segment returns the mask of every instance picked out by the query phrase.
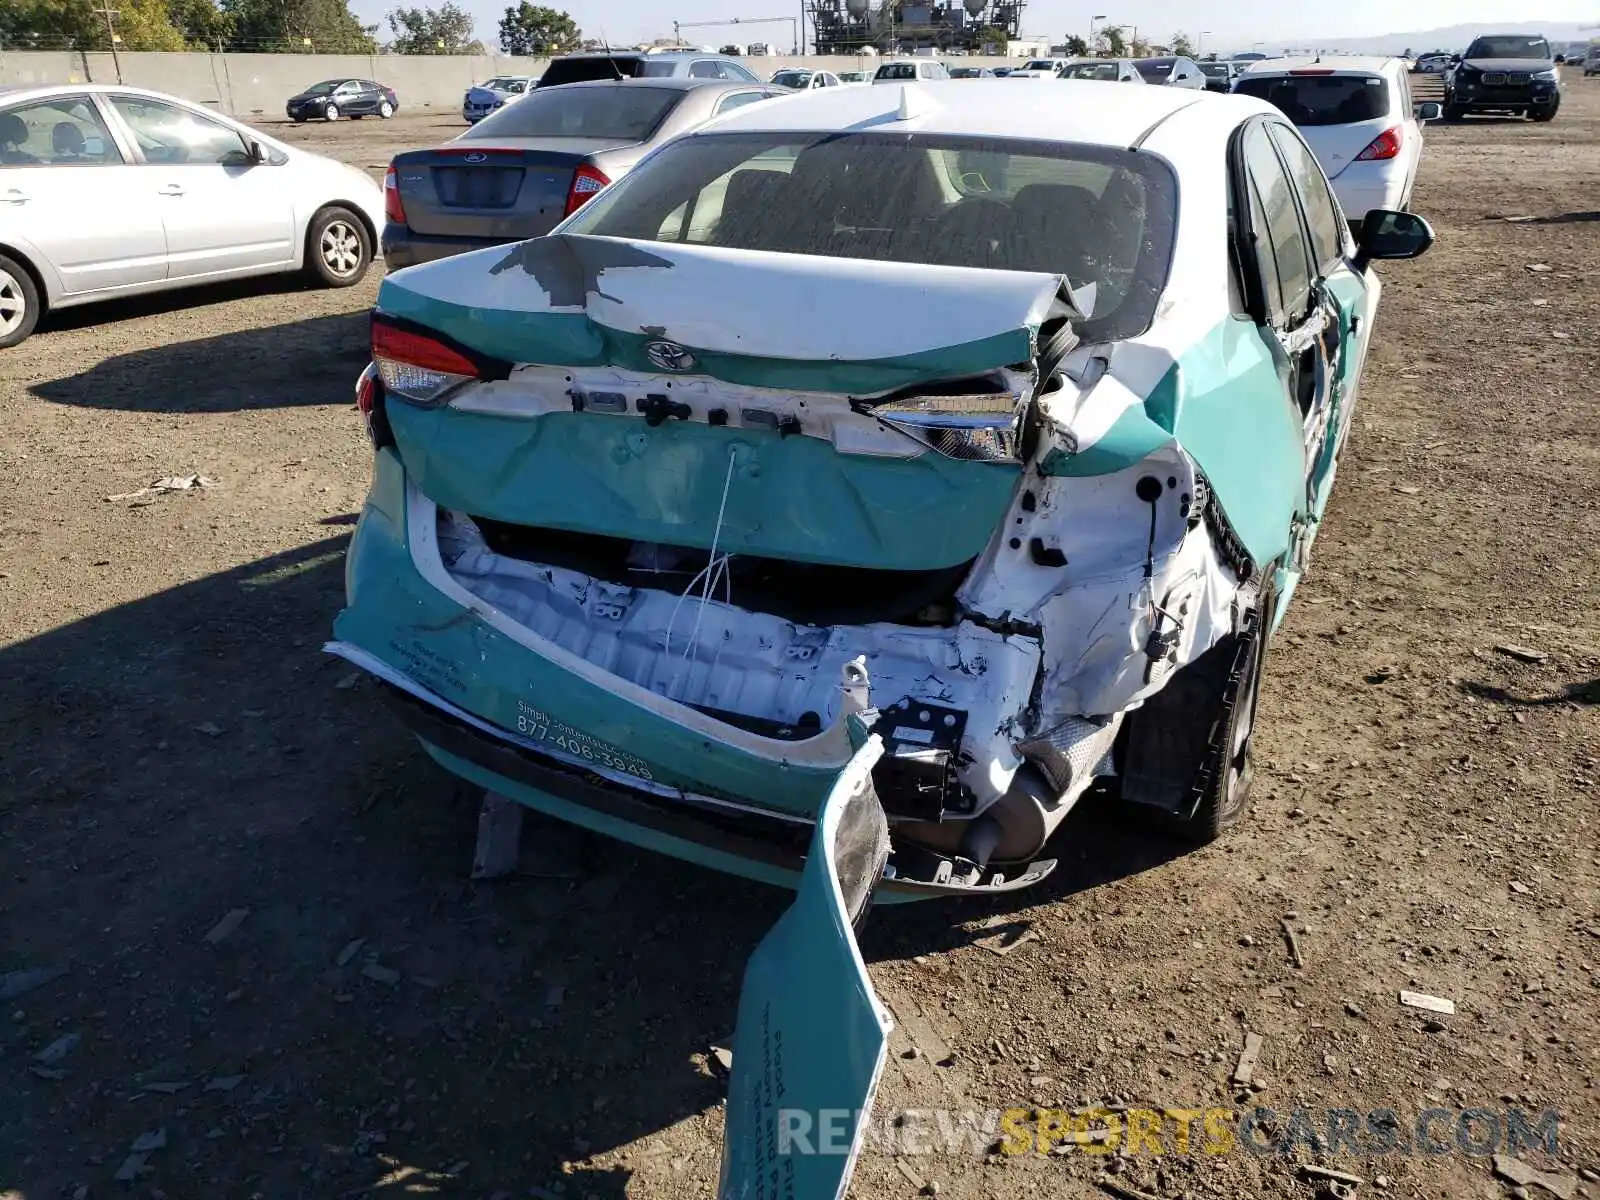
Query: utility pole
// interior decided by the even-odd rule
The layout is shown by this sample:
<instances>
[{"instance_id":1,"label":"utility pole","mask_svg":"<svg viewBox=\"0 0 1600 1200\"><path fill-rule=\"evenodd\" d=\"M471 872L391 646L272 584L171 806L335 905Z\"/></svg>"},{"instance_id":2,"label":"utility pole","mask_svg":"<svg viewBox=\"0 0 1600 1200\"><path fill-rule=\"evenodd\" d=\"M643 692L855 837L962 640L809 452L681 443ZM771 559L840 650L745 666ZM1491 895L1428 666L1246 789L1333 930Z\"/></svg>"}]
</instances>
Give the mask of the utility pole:
<instances>
[{"instance_id":1,"label":"utility pole","mask_svg":"<svg viewBox=\"0 0 1600 1200\"><path fill-rule=\"evenodd\" d=\"M101 0L101 8L93 10L103 16L105 21L118 84L122 85L124 81L120 66L120 60L117 49L118 38L114 29L113 18L119 14L120 10L110 9L108 0Z\"/></svg>"}]
</instances>

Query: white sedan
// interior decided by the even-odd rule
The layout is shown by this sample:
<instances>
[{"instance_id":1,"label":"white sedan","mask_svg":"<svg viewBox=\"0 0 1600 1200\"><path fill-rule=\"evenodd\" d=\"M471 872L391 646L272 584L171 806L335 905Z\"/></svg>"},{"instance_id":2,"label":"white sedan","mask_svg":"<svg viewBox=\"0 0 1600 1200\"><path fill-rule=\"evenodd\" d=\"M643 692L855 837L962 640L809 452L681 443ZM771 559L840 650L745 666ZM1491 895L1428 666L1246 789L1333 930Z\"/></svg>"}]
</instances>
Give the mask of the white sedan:
<instances>
[{"instance_id":1,"label":"white sedan","mask_svg":"<svg viewBox=\"0 0 1600 1200\"><path fill-rule=\"evenodd\" d=\"M1349 221L1358 225L1370 210L1404 210L1410 205L1423 148L1423 125L1441 114L1436 102L1413 103L1402 59L1345 57L1325 62L1311 59L1271 60L1255 64L1236 82L1234 91L1270 102L1292 120L1317 156Z\"/></svg>"},{"instance_id":2,"label":"white sedan","mask_svg":"<svg viewBox=\"0 0 1600 1200\"><path fill-rule=\"evenodd\" d=\"M0 349L17 344L32 332L43 312L110 298L260 274L303 270L315 281L334 288L355 284L366 274L384 218L381 188L368 175L350 166L289 146L219 114L160 93L112 85L80 84L0 89Z\"/></svg>"}]
</instances>

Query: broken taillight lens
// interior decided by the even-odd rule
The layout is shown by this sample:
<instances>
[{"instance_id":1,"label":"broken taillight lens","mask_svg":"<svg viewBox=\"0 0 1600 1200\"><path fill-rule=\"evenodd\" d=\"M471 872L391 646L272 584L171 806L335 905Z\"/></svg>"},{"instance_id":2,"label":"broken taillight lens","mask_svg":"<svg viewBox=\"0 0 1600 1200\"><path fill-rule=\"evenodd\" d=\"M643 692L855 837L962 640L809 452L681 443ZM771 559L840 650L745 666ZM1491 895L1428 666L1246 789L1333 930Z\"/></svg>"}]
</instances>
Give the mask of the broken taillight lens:
<instances>
[{"instance_id":1,"label":"broken taillight lens","mask_svg":"<svg viewBox=\"0 0 1600 1200\"><path fill-rule=\"evenodd\" d=\"M596 168L584 163L576 169L570 187L565 210L566 214L570 214L603 188L610 182L609 178Z\"/></svg>"},{"instance_id":2,"label":"broken taillight lens","mask_svg":"<svg viewBox=\"0 0 1600 1200\"><path fill-rule=\"evenodd\" d=\"M400 225L406 224L406 215L398 188L396 169L391 165L386 172L383 188L385 214L388 221Z\"/></svg>"},{"instance_id":3,"label":"broken taillight lens","mask_svg":"<svg viewBox=\"0 0 1600 1200\"><path fill-rule=\"evenodd\" d=\"M914 437L942 455L956 459L995 462L1018 461L1020 414L1025 397L1015 392L1001 392L907 397L874 404L869 410L872 416Z\"/></svg>"},{"instance_id":4,"label":"broken taillight lens","mask_svg":"<svg viewBox=\"0 0 1600 1200\"><path fill-rule=\"evenodd\" d=\"M1397 126L1386 131L1373 140L1357 157L1357 161L1375 161L1392 159L1398 156L1403 145L1401 128Z\"/></svg>"},{"instance_id":5,"label":"broken taillight lens","mask_svg":"<svg viewBox=\"0 0 1600 1200\"><path fill-rule=\"evenodd\" d=\"M396 326L375 314L372 326L372 356L386 392L420 404L439 404L456 388L481 377L477 365L470 359L441 340L425 333Z\"/></svg>"}]
</instances>

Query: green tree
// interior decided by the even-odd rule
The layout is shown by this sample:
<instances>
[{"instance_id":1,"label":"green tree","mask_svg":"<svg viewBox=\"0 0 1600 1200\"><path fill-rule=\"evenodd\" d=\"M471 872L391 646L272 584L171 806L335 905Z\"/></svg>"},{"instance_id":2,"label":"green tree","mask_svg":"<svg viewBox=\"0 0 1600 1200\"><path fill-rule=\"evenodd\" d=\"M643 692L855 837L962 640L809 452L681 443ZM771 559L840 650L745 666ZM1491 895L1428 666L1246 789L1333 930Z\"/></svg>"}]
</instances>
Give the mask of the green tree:
<instances>
[{"instance_id":1,"label":"green tree","mask_svg":"<svg viewBox=\"0 0 1600 1200\"><path fill-rule=\"evenodd\" d=\"M1064 43L1066 54L1073 57L1086 57L1089 53L1089 47L1087 41L1079 35L1070 35Z\"/></svg>"},{"instance_id":2,"label":"green tree","mask_svg":"<svg viewBox=\"0 0 1600 1200\"><path fill-rule=\"evenodd\" d=\"M438 8L399 8L387 14L388 25L395 36L390 43L390 51L399 54L462 54L478 52L482 48L473 39L473 17L457 5L448 1Z\"/></svg>"},{"instance_id":3,"label":"green tree","mask_svg":"<svg viewBox=\"0 0 1600 1200\"><path fill-rule=\"evenodd\" d=\"M374 27L364 27L348 7L347 0L222 0L223 12L232 19L233 28L228 48L244 52L343 53L365 54L375 52Z\"/></svg>"},{"instance_id":4,"label":"green tree","mask_svg":"<svg viewBox=\"0 0 1600 1200\"><path fill-rule=\"evenodd\" d=\"M516 6L507 8L499 24L499 42L502 50L509 55L545 56L570 52L581 41L581 31L568 13L534 5L524 0Z\"/></svg>"},{"instance_id":5,"label":"green tree","mask_svg":"<svg viewBox=\"0 0 1600 1200\"><path fill-rule=\"evenodd\" d=\"M1101 57L1117 58L1126 57L1127 53L1127 43L1121 27L1113 26L1102 30L1098 37L1098 51Z\"/></svg>"},{"instance_id":6,"label":"green tree","mask_svg":"<svg viewBox=\"0 0 1600 1200\"><path fill-rule=\"evenodd\" d=\"M1170 47L1172 55L1192 57L1194 53L1194 46L1188 34L1179 30L1173 34L1170 40Z\"/></svg>"},{"instance_id":7,"label":"green tree","mask_svg":"<svg viewBox=\"0 0 1600 1200\"><path fill-rule=\"evenodd\" d=\"M227 43L232 33L232 19L220 9L214 0L166 0L171 23L181 34L187 44L194 49L217 49Z\"/></svg>"},{"instance_id":8,"label":"green tree","mask_svg":"<svg viewBox=\"0 0 1600 1200\"><path fill-rule=\"evenodd\" d=\"M67 47L88 50L108 50L112 44L104 15L88 0L11 0L0 8L0 39L13 46L35 46L46 49ZM180 51L186 48L183 36L172 24L166 0L118 0L112 21L118 49L134 51Z\"/></svg>"}]
</instances>

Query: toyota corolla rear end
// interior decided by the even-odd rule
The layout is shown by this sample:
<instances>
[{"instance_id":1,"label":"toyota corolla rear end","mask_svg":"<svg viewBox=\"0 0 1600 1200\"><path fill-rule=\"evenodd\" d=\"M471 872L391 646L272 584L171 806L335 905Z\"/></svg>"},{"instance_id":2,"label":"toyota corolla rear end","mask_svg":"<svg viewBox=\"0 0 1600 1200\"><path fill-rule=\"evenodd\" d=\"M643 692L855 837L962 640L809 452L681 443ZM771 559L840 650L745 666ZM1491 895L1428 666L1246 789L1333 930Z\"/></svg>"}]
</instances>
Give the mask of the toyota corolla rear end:
<instances>
[{"instance_id":1,"label":"toyota corolla rear end","mask_svg":"<svg viewBox=\"0 0 1600 1200\"><path fill-rule=\"evenodd\" d=\"M1128 150L1008 151L1002 141L858 133L842 135L711 135L676 141L554 235L422 266L385 279L372 322L373 361L358 393L378 450L375 481L348 555L347 602L329 649L378 676L431 755L461 777L587 827L722 868L782 881L800 859L822 801L869 734L885 748L872 776L895 836L891 889L908 896L1024 887L1052 866L1033 857L1109 758L1123 710L1160 687L1173 660L1208 646L1227 622L1233 584L1196 528L1203 485L1191 460L1162 433L1106 481L1057 478L1074 443L1066 424L1105 367L1083 342L1149 326L1164 274L1177 196L1165 164ZM1110 415L1138 402L1107 378L1095 394ZM1087 592L1055 603L1069 555ZM1032 269L1034 259L1072 264L1066 275Z\"/></svg>"}]
</instances>

